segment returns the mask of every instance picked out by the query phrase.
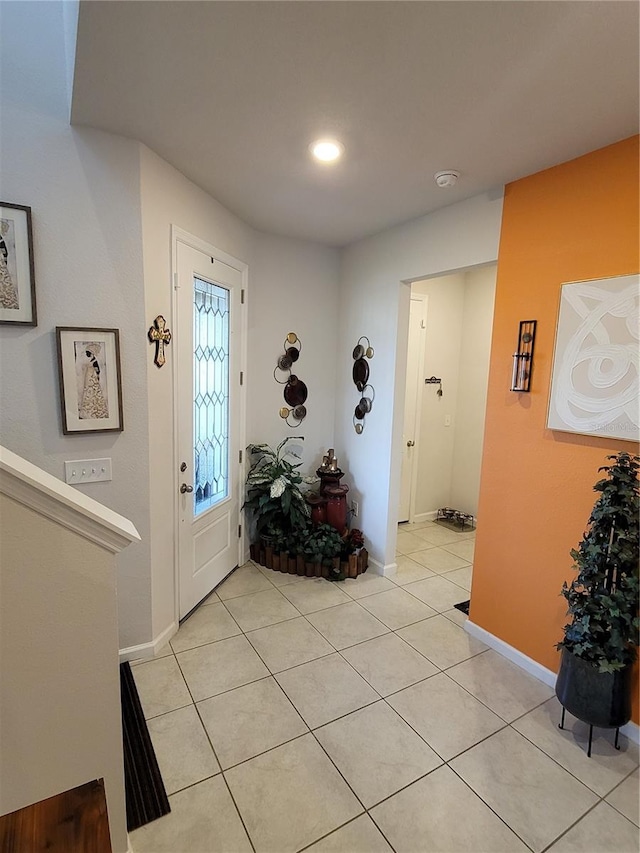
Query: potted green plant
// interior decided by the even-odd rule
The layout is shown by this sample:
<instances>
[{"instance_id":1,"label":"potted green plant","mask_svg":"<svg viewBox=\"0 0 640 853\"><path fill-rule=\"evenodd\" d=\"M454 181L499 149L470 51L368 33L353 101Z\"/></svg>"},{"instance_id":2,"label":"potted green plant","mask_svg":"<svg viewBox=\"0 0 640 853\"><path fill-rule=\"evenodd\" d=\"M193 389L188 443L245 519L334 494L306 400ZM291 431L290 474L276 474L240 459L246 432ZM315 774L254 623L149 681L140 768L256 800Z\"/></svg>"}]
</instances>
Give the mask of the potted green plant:
<instances>
[{"instance_id":1,"label":"potted green plant","mask_svg":"<svg viewBox=\"0 0 640 853\"><path fill-rule=\"evenodd\" d=\"M631 668L636 657L640 622L638 615L639 501L638 478L639 458L624 452L606 457L612 464L599 468L607 474L595 484L594 489L599 495L590 516L587 529L577 549L570 550L578 575L569 585L565 580L561 593L567 601L571 620L564 628L564 638L556 647L563 652L556 685L556 693L563 707L562 729L566 710L590 725L589 756L593 726L617 729L629 721L631 713Z\"/></svg>"},{"instance_id":2,"label":"potted green plant","mask_svg":"<svg viewBox=\"0 0 640 853\"><path fill-rule=\"evenodd\" d=\"M329 524L321 523L311 528L303 545L304 554L309 558L308 562L315 565L315 576L325 575L329 580L344 580L344 574L340 572L339 558L343 544L342 536ZM322 572L325 567L327 572Z\"/></svg>"},{"instance_id":3,"label":"potted green plant","mask_svg":"<svg viewBox=\"0 0 640 853\"><path fill-rule=\"evenodd\" d=\"M312 529L312 523L308 518L305 522L290 530L287 535L286 546L289 556L290 573L296 573L301 575L305 574L305 560L304 547ZM295 563L295 570L292 569Z\"/></svg>"},{"instance_id":4,"label":"potted green plant","mask_svg":"<svg viewBox=\"0 0 640 853\"><path fill-rule=\"evenodd\" d=\"M248 510L250 514L253 538L257 536L268 537L277 534L278 539L288 536L291 531L307 524L311 512L303 496L303 486L317 482L317 478L303 476L298 470L302 464L299 456L294 449L287 446L290 441L303 441L303 436L289 436L280 443L274 451L268 444L250 444L247 449L251 457L251 465L246 482L246 499L243 508Z\"/></svg>"}]
</instances>

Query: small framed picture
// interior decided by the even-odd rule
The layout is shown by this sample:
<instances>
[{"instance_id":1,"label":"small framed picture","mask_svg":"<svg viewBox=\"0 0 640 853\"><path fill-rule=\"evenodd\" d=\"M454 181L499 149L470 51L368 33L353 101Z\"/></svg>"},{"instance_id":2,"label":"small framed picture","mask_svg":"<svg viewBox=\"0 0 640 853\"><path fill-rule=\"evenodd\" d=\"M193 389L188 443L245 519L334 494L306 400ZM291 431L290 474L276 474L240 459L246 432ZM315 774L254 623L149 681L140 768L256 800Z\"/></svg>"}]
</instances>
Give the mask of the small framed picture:
<instances>
[{"instance_id":1,"label":"small framed picture","mask_svg":"<svg viewBox=\"0 0 640 853\"><path fill-rule=\"evenodd\" d=\"M31 207L0 202L0 323L33 326L37 326L35 283L31 215Z\"/></svg>"},{"instance_id":2,"label":"small framed picture","mask_svg":"<svg viewBox=\"0 0 640 853\"><path fill-rule=\"evenodd\" d=\"M123 415L119 342L119 331L115 329L56 327L63 434L69 434L117 431L123 431Z\"/></svg>"}]
</instances>

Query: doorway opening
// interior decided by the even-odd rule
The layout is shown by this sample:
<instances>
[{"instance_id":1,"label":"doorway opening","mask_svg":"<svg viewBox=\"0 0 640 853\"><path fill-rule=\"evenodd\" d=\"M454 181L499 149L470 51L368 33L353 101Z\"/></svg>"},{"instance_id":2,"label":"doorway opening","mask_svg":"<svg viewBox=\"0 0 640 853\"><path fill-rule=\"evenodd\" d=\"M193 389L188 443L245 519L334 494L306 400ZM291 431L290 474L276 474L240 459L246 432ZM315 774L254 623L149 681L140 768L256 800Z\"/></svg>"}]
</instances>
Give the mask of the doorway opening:
<instances>
[{"instance_id":1,"label":"doorway opening","mask_svg":"<svg viewBox=\"0 0 640 853\"><path fill-rule=\"evenodd\" d=\"M409 526L435 520L439 509L451 508L475 519L477 514L496 276L496 264L490 264L440 276L416 280L411 283L404 418L403 423L402 462L398 523Z\"/></svg>"},{"instance_id":2,"label":"doorway opening","mask_svg":"<svg viewBox=\"0 0 640 853\"><path fill-rule=\"evenodd\" d=\"M461 270L453 273L415 280L410 283L410 298L402 302L409 314L400 472L395 580L400 583L423 580L456 622L466 619L471 587L486 405L497 265L491 264Z\"/></svg>"}]
</instances>

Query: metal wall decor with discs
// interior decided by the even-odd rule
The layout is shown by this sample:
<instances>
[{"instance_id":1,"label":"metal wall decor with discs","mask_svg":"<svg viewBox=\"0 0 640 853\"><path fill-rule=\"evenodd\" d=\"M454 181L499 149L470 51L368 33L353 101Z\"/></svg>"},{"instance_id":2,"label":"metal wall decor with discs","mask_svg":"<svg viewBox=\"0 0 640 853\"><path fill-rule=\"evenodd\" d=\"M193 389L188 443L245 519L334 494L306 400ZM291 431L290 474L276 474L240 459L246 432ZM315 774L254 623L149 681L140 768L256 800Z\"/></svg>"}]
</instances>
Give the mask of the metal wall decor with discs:
<instances>
[{"instance_id":1,"label":"metal wall decor with discs","mask_svg":"<svg viewBox=\"0 0 640 853\"><path fill-rule=\"evenodd\" d=\"M371 411L375 397L375 390L369 382L369 364L367 360L373 359L374 351L367 336L361 336L352 354L354 361L352 372L352 377L357 389L361 393L361 398L354 410L353 421L355 431L358 435L363 432L365 424L365 416ZM361 343L366 341L366 347Z\"/></svg>"},{"instance_id":2,"label":"metal wall decor with discs","mask_svg":"<svg viewBox=\"0 0 640 853\"><path fill-rule=\"evenodd\" d=\"M287 405L280 408L279 413L281 418L291 427L297 427L306 416L307 410L305 404L308 394L307 385L292 372L292 365L298 361L302 347L302 343L295 332L288 332L284 342L284 353L279 356L274 371L274 378L277 383L285 386L283 391L284 399ZM288 373L288 377L284 380L278 379L278 370L282 373ZM294 419L292 423L290 417Z\"/></svg>"}]
</instances>

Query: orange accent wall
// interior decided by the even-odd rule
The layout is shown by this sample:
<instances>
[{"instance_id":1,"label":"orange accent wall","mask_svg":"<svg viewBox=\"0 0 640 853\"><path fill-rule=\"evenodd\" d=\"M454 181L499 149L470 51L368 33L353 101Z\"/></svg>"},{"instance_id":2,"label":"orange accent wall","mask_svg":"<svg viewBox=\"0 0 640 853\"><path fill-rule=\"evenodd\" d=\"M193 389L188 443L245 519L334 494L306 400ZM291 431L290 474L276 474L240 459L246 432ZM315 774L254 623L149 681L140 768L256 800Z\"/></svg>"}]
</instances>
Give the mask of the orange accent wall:
<instances>
[{"instance_id":1,"label":"orange accent wall","mask_svg":"<svg viewBox=\"0 0 640 853\"><path fill-rule=\"evenodd\" d=\"M607 454L620 450L637 451L631 442L547 430L546 421L560 287L565 282L635 273L639 272L639 140L636 136L518 181L506 186L499 254L493 334L470 620L554 672L559 668L559 654L553 646L561 639L567 602L559 594L564 580L574 578L569 550L580 541L596 496L592 489ZM531 393L525 394L510 392L512 360L520 320L538 319ZM636 664L633 720L638 723L638 668Z\"/></svg>"}]
</instances>

